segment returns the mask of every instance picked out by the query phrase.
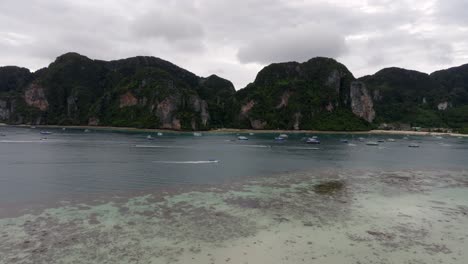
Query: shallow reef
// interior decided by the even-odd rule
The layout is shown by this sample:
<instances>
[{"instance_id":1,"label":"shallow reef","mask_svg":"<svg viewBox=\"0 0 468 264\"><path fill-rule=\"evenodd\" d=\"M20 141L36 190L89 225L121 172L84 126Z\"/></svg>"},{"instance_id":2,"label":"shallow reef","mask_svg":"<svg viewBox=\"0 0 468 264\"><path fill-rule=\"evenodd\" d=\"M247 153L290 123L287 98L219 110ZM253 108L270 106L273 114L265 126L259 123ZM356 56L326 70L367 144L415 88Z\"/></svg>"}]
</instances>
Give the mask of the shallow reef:
<instances>
[{"instance_id":1,"label":"shallow reef","mask_svg":"<svg viewBox=\"0 0 468 264\"><path fill-rule=\"evenodd\" d=\"M136 195L104 197L99 201L68 202L30 214L0 218L0 263L209 263L467 263L466 240L468 236L468 173L464 171L421 171L415 170L393 171L341 170L324 170L279 175L230 184L190 187L167 191L150 191Z\"/></svg>"}]
</instances>

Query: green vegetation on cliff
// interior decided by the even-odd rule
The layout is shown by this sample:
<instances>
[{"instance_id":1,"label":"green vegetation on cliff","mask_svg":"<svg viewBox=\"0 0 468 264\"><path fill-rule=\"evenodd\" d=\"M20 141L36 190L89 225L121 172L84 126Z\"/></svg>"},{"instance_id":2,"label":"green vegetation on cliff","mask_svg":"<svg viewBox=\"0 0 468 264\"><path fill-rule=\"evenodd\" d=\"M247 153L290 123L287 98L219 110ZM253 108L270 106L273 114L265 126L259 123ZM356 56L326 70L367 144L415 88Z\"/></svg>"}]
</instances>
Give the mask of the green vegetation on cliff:
<instances>
[{"instance_id":1,"label":"green vegetation on cliff","mask_svg":"<svg viewBox=\"0 0 468 264\"><path fill-rule=\"evenodd\" d=\"M273 64L260 71L254 82L238 92L237 99L245 105L253 101L253 106L242 118L252 121L257 120L265 124L263 128L274 129L306 129L329 130L367 130L371 128L369 124L352 113L350 107L350 87L354 77L345 66L330 58L315 58L301 64L294 62Z\"/></svg>"},{"instance_id":2,"label":"green vegetation on cliff","mask_svg":"<svg viewBox=\"0 0 468 264\"><path fill-rule=\"evenodd\" d=\"M350 71L342 64L332 59L317 57L303 63L292 62L271 64L260 71L253 83L236 92L231 82L215 75L203 78L162 59L142 56L112 61L93 60L76 53L68 53L59 57L47 67L32 73L28 69L12 66L0 67L0 121L9 123L79 125L97 125L196 130L220 128L290 129L343 130L367 130L385 124L396 127L426 127L451 128L461 132L468 132L468 64L428 74L397 68L388 68L356 80Z\"/></svg>"}]
</instances>

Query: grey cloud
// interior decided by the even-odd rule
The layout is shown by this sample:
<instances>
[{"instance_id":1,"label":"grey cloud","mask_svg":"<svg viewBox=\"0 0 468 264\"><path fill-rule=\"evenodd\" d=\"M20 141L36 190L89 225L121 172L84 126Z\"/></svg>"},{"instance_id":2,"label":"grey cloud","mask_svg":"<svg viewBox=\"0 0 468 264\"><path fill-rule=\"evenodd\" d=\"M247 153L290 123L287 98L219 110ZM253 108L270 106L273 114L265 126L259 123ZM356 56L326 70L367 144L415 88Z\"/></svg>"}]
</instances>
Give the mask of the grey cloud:
<instances>
[{"instance_id":1,"label":"grey cloud","mask_svg":"<svg viewBox=\"0 0 468 264\"><path fill-rule=\"evenodd\" d=\"M437 0L435 7L435 12L438 18L447 23L447 22L466 27L468 27L468 18L467 14L468 6L468 1L464 0Z\"/></svg>"},{"instance_id":2,"label":"grey cloud","mask_svg":"<svg viewBox=\"0 0 468 264\"><path fill-rule=\"evenodd\" d=\"M200 75L208 75L213 68L233 81L238 88L251 81L259 69L268 63L294 60L303 61L315 56L328 56L342 60L352 69L358 69L358 74L369 74L384 66L402 66L429 69L459 63L468 57L468 52L464 47L468 46L467 31L462 29L468 27L468 18L465 14L468 7L467 0L432 0L424 3L408 0L352 0L348 1L264 0L104 0L97 1L46 0L0 0L0 65L15 64L35 69L45 66L57 56L68 51L76 51L93 58L104 59L114 59L138 55L150 55L169 60Z\"/></svg>"},{"instance_id":3,"label":"grey cloud","mask_svg":"<svg viewBox=\"0 0 468 264\"><path fill-rule=\"evenodd\" d=\"M336 57L342 54L346 49L344 38L332 30L315 25L310 26L306 26L284 30L277 32L272 32L266 36L258 38L239 50L238 56L240 61L245 63L254 62L265 64L275 62L289 61L293 60L298 61L304 61L316 56L321 56Z\"/></svg>"},{"instance_id":4,"label":"grey cloud","mask_svg":"<svg viewBox=\"0 0 468 264\"><path fill-rule=\"evenodd\" d=\"M192 39L197 40L202 39L204 32L202 27L198 22L196 18L176 12L154 10L138 18L133 22L132 28L138 36L145 38L160 37L170 41L174 41Z\"/></svg>"}]
</instances>

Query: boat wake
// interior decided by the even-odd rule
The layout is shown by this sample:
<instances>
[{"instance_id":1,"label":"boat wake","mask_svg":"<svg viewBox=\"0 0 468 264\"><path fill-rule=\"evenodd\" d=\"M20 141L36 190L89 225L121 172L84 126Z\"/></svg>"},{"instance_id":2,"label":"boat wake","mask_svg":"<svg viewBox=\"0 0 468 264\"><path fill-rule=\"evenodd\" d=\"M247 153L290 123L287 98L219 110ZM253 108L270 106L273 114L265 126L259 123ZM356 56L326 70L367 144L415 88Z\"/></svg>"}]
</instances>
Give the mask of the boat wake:
<instances>
[{"instance_id":1,"label":"boat wake","mask_svg":"<svg viewBox=\"0 0 468 264\"><path fill-rule=\"evenodd\" d=\"M284 149L295 150L320 150L320 148L314 147L288 147Z\"/></svg>"},{"instance_id":2,"label":"boat wake","mask_svg":"<svg viewBox=\"0 0 468 264\"><path fill-rule=\"evenodd\" d=\"M42 143L45 141L43 140L0 140L0 143Z\"/></svg>"},{"instance_id":3,"label":"boat wake","mask_svg":"<svg viewBox=\"0 0 468 264\"><path fill-rule=\"evenodd\" d=\"M171 164L206 164L217 163L220 161L218 160L202 160L198 161L153 161L153 163Z\"/></svg>"},{"instance_id":4,"label":"boat wake","mask_svg":"<svg viewBox=\"0 0 468 264\"><path fill-rule=\"evenodd\" d=\"M239 146L245 147L260 148L269 148L272 146L264 145L247 145L241 144L243 145L236 145Z\"/></svg>"},{"instance_id":5,"label":"boat wake","mask_svg":"<svg viewBox=\"0 0 468 264\"><path fill-rule=\"evenodd\" d=\"M165 148L170 149L183 148L187 148L189 147L179 146L171 146L155 145L135 145L135 148Z\"/></svg>"}]
</instances>

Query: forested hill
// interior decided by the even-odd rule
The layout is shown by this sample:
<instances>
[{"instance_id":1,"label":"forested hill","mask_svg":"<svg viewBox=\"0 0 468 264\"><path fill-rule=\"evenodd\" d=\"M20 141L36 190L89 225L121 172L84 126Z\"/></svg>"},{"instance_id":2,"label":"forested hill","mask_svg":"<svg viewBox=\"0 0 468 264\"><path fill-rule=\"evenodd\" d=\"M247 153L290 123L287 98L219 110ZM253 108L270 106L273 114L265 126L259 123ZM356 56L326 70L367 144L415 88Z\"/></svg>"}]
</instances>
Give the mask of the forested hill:
<instances>
[{"instance_id":1,"label":"forested hill","mask_svg":"<svg viewBox=\"0 0 468 264\"><path fill-rule=\"evenodd\" d=\"M153 57L136 57L113 61L93 60L76 53L68 53L59 57L47 67L35 72L15 66L0 67L0 122L12 124L94 125L185 130L201 130L217 128L290 129L341 130L366 130L377 127L408 128L412 126L446 128L468 131L468 65L457 67L428 74L397 68L386 68L372 75L356 79L344 65L330 58L315 58L303 63L292 62L271 64L260 71L254 81L246 87L236 92L231 82L215 75L200 77L167 61Z\"/></svg>"}]
</instances>

